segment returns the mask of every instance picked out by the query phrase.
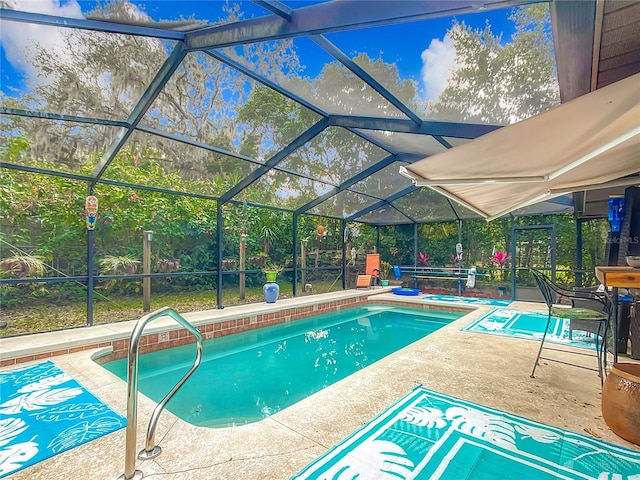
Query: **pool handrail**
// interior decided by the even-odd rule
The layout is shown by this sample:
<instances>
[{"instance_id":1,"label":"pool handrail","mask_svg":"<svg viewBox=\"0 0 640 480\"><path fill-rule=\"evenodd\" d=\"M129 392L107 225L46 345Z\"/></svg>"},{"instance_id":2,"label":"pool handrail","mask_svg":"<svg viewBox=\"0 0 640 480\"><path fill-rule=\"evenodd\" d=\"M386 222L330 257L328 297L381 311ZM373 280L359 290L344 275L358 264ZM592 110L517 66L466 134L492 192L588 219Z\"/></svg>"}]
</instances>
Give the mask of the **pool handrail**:
<instances>
[{"instance_id":1,"label":"pool handrail","mask_svg":"<svg viewBox=\"0 0 640 480\"><path fill-rule=\"evenodd\" d=\"M159 417L166 404L195 371L201 363L202 351L202 333L173 309L169 307L164 307L140 318L136 324L131 335L128 356L127 414L125 460L125 473L119 476L117 480L140 480L143 476L143 472L135 469L136 457L135 452L136 446L137 424L138 363L139 346L142 333L147 324L158 318L166 316L170 317L190 332L196 337L196 355L193 365L178 382L157 405L152 413L147 430L145 448L138 453L138 459L151 459L157 457L161 452L161 447L155 444L155 433Z\"/></svg>"}]
</instances>

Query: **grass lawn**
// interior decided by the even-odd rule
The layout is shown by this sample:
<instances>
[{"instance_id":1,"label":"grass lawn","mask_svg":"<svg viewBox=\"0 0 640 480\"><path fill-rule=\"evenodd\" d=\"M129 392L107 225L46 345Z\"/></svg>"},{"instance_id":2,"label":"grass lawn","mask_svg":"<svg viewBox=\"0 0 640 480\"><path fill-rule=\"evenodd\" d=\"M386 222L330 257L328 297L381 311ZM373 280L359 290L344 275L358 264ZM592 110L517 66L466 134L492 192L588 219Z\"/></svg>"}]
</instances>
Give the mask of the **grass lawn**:
<instances>
[{"instance_id":1,"label":"grass lawn","mask_svg":"<svg viewBox=\"0 0 640 480\"><path fill-rule=\"evenodd\" d=\"M0 337L5 337L87 326L87 310L85 302L71 302L60 304L53 304L45 298L37 298L25 304L14 307L3 306L1 320L7 323L6 327L0 329ZM137 319L144 316L142 294L138 293L135 297L110 297L106 299L100 296L95 296L94 309L94 325ZM213 309L217 309L217 293L213 290L198 292L177 292L162 294L151 294L151 312L168 305L180 313ZM223 307L264 302L262 286L256 287L247 287L244 301L240 299L238 288L230 287L223 290ZM334 285L330 282L315 282L314 293L328 292L330 288L334 291L341 290L340 282ZM292 297L292 285L284 282L280 287L279 299ZM299 289L299 295L306 295Z\"/></svg>"}]
</instances>

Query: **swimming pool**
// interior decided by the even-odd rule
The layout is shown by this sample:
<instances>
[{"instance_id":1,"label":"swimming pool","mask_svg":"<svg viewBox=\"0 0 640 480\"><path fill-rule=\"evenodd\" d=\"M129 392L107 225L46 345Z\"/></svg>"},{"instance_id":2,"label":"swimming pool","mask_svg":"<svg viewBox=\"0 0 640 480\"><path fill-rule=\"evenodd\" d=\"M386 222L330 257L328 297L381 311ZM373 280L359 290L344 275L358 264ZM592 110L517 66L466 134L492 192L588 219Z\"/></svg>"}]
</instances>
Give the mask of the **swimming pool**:
<instances>
[{"instance_id":1,"label":"swimming pool","mask_svg":"<svg viewBox=\"0 0 640 480\"><path fill-rule=\"evenodd\" d=\"M167 404L167 409L184 420L197 426L220 427L256 422L291 405L421 338L465 314L457 312L431 311L401 307L372 305L364 307L358 307L205 341L202 365ZM187 345L140 356L139 371L139 390L155 401L160 401L192 364L194 355L194 345ZM106 363L102 366L126 381L127 358Z\"/></svg>"}]
</instances>

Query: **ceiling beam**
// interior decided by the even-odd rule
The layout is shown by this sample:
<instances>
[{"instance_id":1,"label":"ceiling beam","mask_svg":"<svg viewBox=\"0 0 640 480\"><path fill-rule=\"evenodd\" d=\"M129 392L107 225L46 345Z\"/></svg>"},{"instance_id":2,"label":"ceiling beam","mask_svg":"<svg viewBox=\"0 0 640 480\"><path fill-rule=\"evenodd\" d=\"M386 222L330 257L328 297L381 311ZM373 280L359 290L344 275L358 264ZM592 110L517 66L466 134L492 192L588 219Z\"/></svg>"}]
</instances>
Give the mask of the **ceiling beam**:
<instances>
[{"instance_id":1,"label":"ceiling beam","mask_svg":"<svg viewBox=\"0 0 640 480\"><path fill-rule=\"evenodd\" d=\"M260 6L265 9L270 11L288 21L291 21L293 14L294 10L289 7L283 3L277 0L252 0L255 4Z\"/></svg>"},{"instance_id":2,"label":"ceiling beam","mask_svg":"<svg viewBox=\"0 0 640 480\"><path fill-rule=\"evenodd\" d=\"M112 120L77 116L75 115L59 114L47 112L38 112L4 107L0 107L0 113L6 115L12 115L24 117L35 118L57 121L73 122L77 123L97 125L119 127L128 128L129 124L125 121Z\"/></svg>"},{"instance_id":3,"label":"ceiling beam","mask_svg":"<svg viewBox=\"0 0 640 480\"><path fill-rule=\"evenodd\" d=\"M293 12L291 21L276 14L233 23L205 28L192 32L187 32L185 40L188 50L198 50L302 36L364 27L368 27L458 15L462 14L539 2L543 0L484 0L480 3L476 0L447 0L423 1L397 0L392 3L376 0L344 0L318 4L298 9Z\"/></svg>"},{"instance_id":4,"label":"ceiling beam","mask_svg":"<svg viewBox=\"0 0 640 480\"><path fill-rule=\"evenodd\" d=\"M261 165L264 163L256 159L225 149L179 136L179 135L166 132L150 127L141 125L137 125L135 130L187 145L218 153L230 157L256 164Z\"/></svg>"},{"instance_id":5,"label":"ceiling beam","mask_svg":"<svg viewBox=\"0 0 640 480\"><path fill-rule=\"evenodd\" d=\"M304 106L310 110L324 117L328 117L328 114L316 106L282 87L278 84L258 74L250 68L234 60L217 50L206 50L204 53L221 62L237 70L252 79L272 89L286 97Z\"/></svg>"},{"instance_id":6,"label":"ceiling beam","mask_svg":"<svg viewBox=\"0 0 640 480\"><path fill-rule=\"evenodd\" d=\"M377 130L428 135L444 136L448 137L468 139L474 139L502 127L499 125L493 125L449 122L433 121L423 120L420 125L416 125L413 121L404 119L354 116L342 115L329 115L329 123L334 126L339 126L347 128L354 128L370 130Z\"/></svg>"},{"instance_id":7,"label":"ceiling beam","mask_svg":"<svg viewBox=\"0 0 640 480\"><path fill-rule=\"evenodd\" d=\"M3 20L58 27L65 28L70 28L95 31L158 38L181 41L185 38L185 33L162 29L135 25L131 25L99 20L93 20L64 17L0 8L0 18Z\"/></svg>"}]
</instances>

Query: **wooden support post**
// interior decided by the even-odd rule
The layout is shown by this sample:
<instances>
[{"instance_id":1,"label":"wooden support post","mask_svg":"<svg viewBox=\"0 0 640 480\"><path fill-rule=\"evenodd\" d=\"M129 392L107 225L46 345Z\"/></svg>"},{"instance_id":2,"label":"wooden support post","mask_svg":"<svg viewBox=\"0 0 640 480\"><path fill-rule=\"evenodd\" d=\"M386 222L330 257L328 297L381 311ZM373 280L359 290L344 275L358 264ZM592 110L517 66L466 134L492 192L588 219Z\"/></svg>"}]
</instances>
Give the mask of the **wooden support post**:
<instances>
[{"instance_id":1,"label":"wooden support post","mask_svg":"<svg viewBox=\"0 0 640 480\"><path fill-rule=\"evenodd\" d=\"M246 238L241 238L239 245L239 271L245 271L246 245ZM245 299L246 291L245 292L246 280L246 273L239 273L239 299Z\"/></svg>"},{"instance_id":2,"label":"wooden support post","mask_svg":"<svg viewBox=\"0 0 640 480\"><path fill-rule=\"evenodd\" d=\"M303 290L304 292L304 287L307 283L306 278L306 256L307 252L306 249L306 245L307 241L302 239L301 244L301 282Z\"/></svg>"},{"instance_id":3,"label":"wooden support post","mask_svg":"<svg viewBox=\"0 0 640 480\"><path fill-rule=\"evenodd\" d=\"M148 276L151 272L151 242L153 238L153 231L143 231L143 274ZM151 300L151 278L146 276L143 280L143 312L150 312Z\"/></svg>"}]
</instances>

